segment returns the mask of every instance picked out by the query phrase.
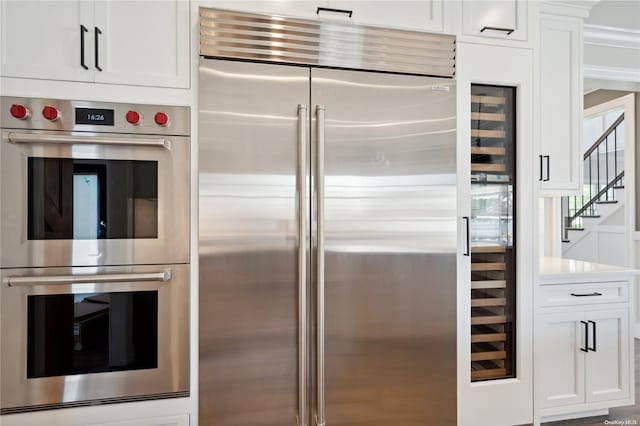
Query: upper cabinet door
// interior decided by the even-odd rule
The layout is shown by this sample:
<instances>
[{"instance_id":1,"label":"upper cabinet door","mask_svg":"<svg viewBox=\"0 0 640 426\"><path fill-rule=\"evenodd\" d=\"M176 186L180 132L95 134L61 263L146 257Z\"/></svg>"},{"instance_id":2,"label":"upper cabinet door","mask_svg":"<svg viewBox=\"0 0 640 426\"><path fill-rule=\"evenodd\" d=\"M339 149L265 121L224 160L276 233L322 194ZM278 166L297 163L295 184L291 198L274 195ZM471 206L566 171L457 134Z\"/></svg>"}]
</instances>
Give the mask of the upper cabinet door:
<instances>
[{"instance_id":1,"label":"upper cabinet door","mask_svg":"<svg viewBox=\"0 0 640 426\"><path fill-rule=\"evenodd\" d=\"M540 82L540 144L537 161L540 193L551 195L568 195L572 193L581 193L582 169L583 162L582 141L583 76L582 67L582 25L579 19L566 19L543 15L540 20L539 74Z\"/></svg>"},{"instance_id":2,"label":"upper cabinet door","mask_svg":"<svg viewBox=\"0 0 640 426\"><path fill-rule=\"evenodd\" d=\"M181 0L169 1L95 1L95 24L90 30L96 39L95 46L97 53L90 61L95 70L95 81L101 83L111 83L131 85L185 88L189 88L189 67L190 59L189 36L189 3Z\"/></svg>"},{"instance_id":3,"label":"upper cabinet door","mask_svg":"<svg viewBox=\"0 0 640 426\"><path fill-rule=\"evenodd\" d=\"M528 38L528 28L527 21L528 17L526 0L488 0L484 1L470 0L462 0L462 34L468 36L479 36L493 39L506 40L526 41Z\"/></svg>"},{"instance_id":4,"label":"upper cabinet door","mask_svg":"<svg viewBox=\"0 0 640 426\"><path fill-rule=\"evenodd\" d=\"M328 0L259 0L208 0L199 2L202 7L218 8L244 12L264 14L273 14L293 17L310 18L317 18L317 13L318 7L329 7Z\"/></svg>"},{"instance_id":5,"label":"upper cabinet door","mask_svg":"<svg viewBox=\"0 0 640 426\"><path fill-rule=\"evenodd\" d=\"M351 12L351 21L363 24L427 32L440 32L444 30L443 0L399 1L370 1L366 2L354 0L350 1L334 0L329 0L329 7L335 9Z\"/></svg>"},{"instance_id":6,"label":"upper cabinet door","mask_svg":"<svg viewBox=\"0 0 640 426\"><path fill-rule=\"evenodd\" d=\"M92 31L93 15L93 3L85 1L48 2L44 1L15 1L0 1L1 64L0 74L5 77L33 78L44 79L86 81L93 81L93 67L89 66L93 55L93 35ZM86 69L82 65L83 56Z\"/></svg>"}]
</instances>

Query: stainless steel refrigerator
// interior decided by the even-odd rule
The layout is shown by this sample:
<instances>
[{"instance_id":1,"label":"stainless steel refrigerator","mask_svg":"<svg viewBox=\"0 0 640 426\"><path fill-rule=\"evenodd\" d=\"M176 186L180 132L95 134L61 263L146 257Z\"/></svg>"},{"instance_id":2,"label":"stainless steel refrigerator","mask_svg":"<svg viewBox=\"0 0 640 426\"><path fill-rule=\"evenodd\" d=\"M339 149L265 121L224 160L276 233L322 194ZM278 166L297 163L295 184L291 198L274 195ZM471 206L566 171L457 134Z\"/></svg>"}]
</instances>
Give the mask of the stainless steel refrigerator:
<instances>
[{"instance_id":1,"label":"stainless steel refrigerator","mask_svg":"<svg viewBox=\"0 0 640 426\"><path fill-rule=\"evenodd\" d=\"M456 424L456 262L457 256L455 79L244 62L201 58L199 88L199 164L200 302L199 425L242 425L413 426Z\"/></svg>"}]
</instances>

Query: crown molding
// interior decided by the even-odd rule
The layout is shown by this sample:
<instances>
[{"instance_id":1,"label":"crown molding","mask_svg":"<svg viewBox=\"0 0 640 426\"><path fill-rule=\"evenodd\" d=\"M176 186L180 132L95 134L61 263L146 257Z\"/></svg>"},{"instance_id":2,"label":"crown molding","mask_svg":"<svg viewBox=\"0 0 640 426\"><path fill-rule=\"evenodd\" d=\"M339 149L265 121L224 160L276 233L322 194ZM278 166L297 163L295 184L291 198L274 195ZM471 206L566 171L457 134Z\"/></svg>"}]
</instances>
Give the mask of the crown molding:
<instances>
[{"instance_id":1,"label":"crown molding","mask_svg":"<svg viewBox=\"0 0 640 426\"><path fill-rule=\"evenodd\" d=\"M583 0L579 1L575 0L571 1L572 0L548 0L540 2L540 12L547 14L569 16L583 19L588 17L590 11L600 0Z\"/></svg>"},{"instance_id":2,"label":"crown molding","mask_svg":"<svg viewBox=\"0 0 640 426\"><path fill-rule=\"evenodd\" d=\"M602 66L584 64L584 78L608 80L625 81L629 82L640 83L640 69Z\"/></svg>"},{"instance_id":3,"label":"crown molding","mask_svg":"<svg viewBox=\"0 0 640 426\"><path fill-rule=\"evenodd\" d=\"M630 49L640 49L640 30L629 29L589 24L584 24L584 43L586 44L603 46Z\"/></svg>"}]
</instances>

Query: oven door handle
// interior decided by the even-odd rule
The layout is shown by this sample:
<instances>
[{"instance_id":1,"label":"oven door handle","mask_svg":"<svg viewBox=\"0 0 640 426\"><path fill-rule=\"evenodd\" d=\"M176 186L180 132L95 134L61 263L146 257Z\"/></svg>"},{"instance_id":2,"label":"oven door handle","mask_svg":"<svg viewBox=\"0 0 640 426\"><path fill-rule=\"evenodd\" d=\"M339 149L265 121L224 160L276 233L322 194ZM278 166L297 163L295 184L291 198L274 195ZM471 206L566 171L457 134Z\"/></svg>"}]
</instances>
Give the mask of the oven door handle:
<instances>
[{"instance_id":1,"label":"oven door handle","mask_svg":"<svg viewBox=\"0 0 640 426\"><path fill-rule=\"evenodd\" d=\"M65 135L42 134L22 133L12 133L8 133L8 140L12 143L42 143L65 144L81 144L104 145L136 146L153 147L158 147L166 149L170 149L170 140L163 138L147 138L135 137L119 138L99 136Z\"/></svg>"},{"instance_id":2,"label":"oven door handle","mask_svg":"<svg viewBox=\"0 0 640 426\"><path fill-rule=\"evenodd\" d=\"M139 282L166 282L171 280L171 270L154 273L109 274L99 275L71 275L49 276L31 276L7 277L2 281L10 287L19 286L50 285L71 284L102 283Z\"/></svg>"}]
</instances>

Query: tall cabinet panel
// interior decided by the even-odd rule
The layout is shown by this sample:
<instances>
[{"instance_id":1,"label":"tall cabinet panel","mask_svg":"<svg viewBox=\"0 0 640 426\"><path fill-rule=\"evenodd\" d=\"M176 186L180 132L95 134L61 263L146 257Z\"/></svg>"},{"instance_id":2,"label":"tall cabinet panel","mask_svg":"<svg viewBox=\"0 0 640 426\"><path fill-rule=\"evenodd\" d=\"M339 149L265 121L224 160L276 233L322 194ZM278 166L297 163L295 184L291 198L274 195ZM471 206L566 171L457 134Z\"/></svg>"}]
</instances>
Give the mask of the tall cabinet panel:
<instances>
[{"instance_id":1,"label":"tall cabinet panel","mask_svg":"<svg viewBox=\"0 0 640 426\"><path fill-rule=\"evenodd\" d=\"M532 260L533 162L533 128L530 118L533 112L533 53L529 50L459 42L456 49L458 94L458 175L468 177L458 183L459 193L460 226L463 233L468 229L468 240L460 242L468 256L460 255L458 272L459 374L458 385L460 396L459 425L497 424L510 425L531 423L533 419L532 328Z\"/></svg>"},{"instance_id":2,"label":"tall cabinet panel","mask_svg":"<svg viewBox=\"0 0 640 426\"><path fill-rule=\"evenodd\" d=\"M297 212L298 157L301 147L300 129L306 119L300 115L298 105L307 105L309 96L309 70L304 68L202 59L200 71L199 160L200 257L199 424L222 426L240 425L293 426L298 424L298 382L305 369L298 370L299 294L307 284L298 277L298 246L305 234L298 233L301 218Z\"/></svg>"}]
</instances>

